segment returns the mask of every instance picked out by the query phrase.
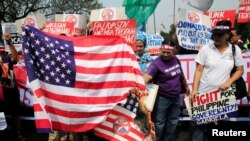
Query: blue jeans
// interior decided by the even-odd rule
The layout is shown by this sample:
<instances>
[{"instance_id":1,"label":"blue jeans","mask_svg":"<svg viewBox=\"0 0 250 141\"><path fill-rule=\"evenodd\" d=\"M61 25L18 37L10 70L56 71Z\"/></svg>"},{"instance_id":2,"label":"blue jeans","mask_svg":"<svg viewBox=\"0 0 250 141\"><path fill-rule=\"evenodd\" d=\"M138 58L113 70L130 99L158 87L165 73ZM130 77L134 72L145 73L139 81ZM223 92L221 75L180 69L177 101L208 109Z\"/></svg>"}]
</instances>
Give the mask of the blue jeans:
<instances>
[{"instance_id":1,"label":"blue jeans","mask_svg":"<svg viewBox=\"0 0 250 141\"><path fill-rule=\"evenodd\" d=\"M157 97L154 108L153 115L154 120L156 129L156 140L159 141L174 141L175 139L175 131L179 120L180 108L181 99L181 95L180 95L175 99L168 99L164 97L160 96L157 96Z\"/></svg>"},{"instance_id":2,"label":"blue jeans","mask_svg":"<svg viewBox=\"0 0 250 141\"><path fill-rule=\"evenodd\" d=\"M197 126L196 121L191 121L191 127L192 135L192 139L190 140L195 141L207 141L207 137L205 133L207 130L207 126L209 125L198 125Z\"/></svg>"}]
</instances>

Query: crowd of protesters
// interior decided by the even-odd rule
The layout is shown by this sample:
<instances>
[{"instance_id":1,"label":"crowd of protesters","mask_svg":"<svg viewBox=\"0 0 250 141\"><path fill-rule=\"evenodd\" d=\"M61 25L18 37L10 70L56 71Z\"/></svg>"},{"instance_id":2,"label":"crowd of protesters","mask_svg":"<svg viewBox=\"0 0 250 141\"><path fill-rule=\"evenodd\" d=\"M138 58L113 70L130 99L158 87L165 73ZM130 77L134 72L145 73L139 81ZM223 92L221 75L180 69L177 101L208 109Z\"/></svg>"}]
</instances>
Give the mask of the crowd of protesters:
<instances>
[{"instance_id":1,"label":"crowd of protesters","mask_svg":"<svg viewBox=\"0 0 250 141\"><path fill-rule=\"evenodd\" d=\"M155 130L156 141L176 141L176 130L179 120L181 102L183 93L193 99L200 93L206 91L210 91L218 88L223 90L228 89L235 80L243 75L244 70L243 65L242 52L246 52L248 49L243 47L240 32L235 29L231 30L231 21L224 20L217 23L214 30L212 30L212 38L213 42L208 45L203 47L198 51L185 49L180 46L175 31L172 37L173 41L168 40L164 40L160 48L160 54L157 58L153 59L150 55L145 52L146 44L146 38L142 36L137 36L135 54L137 58L145 83L154 83L160 86L159 88L153 111L151 115L154 125L149 125L151 129ZM1 52L1 66L0 70L1 76L1 84L4 100L0 107L0 110L11 116L12 122L14 126L12 128L16 129L13 133L13 135L17 141L23 141L27 140L22 133L21 122L19 110L20 106L20 97L19 93L13 72L13 65L18 62L23 62L23 58L22 53L17 53L14 46L11 42L11 35L6 33L3 38L9 46L10 50L10 54L6 54L3 49ZM195 61L196 63L196 68L193 80L193 84L191 94L181 67L180 60L175 56L178 54L197 54ZM192 132L190 132L191 140L194 141L200 141L205 140L205 132L207 129L207 125L204 126L198 125L191 121ZM93 139L93 134L91 130L90 132L77 134L74 140L78 141L83 140L85 141ZM229 76L234 65L230 51L232 54L232 45L235 45L236 51L235 59L235 64L237 68L235 73L231 76ZM64 134L60 134L59 140L67 140L70 136L66 133ZM186 88L184 92L182 90L182 85L184 84ZM103 140L96 137L94 140Z\"/></svg>"}]
</instances>

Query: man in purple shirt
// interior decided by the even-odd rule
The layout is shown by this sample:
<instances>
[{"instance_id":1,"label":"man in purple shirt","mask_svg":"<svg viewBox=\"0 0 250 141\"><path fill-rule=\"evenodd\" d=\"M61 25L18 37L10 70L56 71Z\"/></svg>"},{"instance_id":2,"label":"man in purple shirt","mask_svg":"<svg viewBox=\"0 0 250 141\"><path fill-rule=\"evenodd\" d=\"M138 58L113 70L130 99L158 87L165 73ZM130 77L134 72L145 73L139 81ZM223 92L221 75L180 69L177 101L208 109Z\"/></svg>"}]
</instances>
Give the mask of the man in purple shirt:
<instances>
[{"instance_id":1,"label":"man in purple shirt","mask_svg":"<svg viewBox=\"0 0 250 141\"><path fill-rule=\"evenodd\" d=\"M164 41L161 47L161 53L159 57L152 61L149 67L143 77L145 82L148 83L151 81L159 85L159 88L153 111L153 121L155 122L156 132L156 141L174 141L175 132L177 124L178 124L180 111L181 93L182 78L184 77L179 59L175 55L175 47L170 46L170 42ZM188 86L186 85L187 90L185 93L189 92ZM184 78L184 83L187 84Z\"/></svg>"}]
</instances>

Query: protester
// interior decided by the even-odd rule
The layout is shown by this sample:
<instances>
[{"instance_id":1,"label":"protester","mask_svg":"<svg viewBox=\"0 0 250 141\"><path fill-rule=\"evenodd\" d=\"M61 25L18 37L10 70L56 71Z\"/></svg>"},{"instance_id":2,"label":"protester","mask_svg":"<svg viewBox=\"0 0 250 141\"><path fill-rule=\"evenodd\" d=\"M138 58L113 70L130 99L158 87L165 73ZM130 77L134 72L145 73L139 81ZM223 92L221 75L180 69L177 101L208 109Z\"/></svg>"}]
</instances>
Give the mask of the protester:
<instances>
[{"instance_id":1,"label":"protester","mask_svg":"<svg viewBox=\"0 0 250 141\"><path fill-rule=\"evenodd\" d=\"M0 62L1 66L0 68L1 80L1 87L3 91L4 100L3 109L6 114L11 116L11 124L13 120L14 126L10 128L15 128L16 130L15 136L17 136L17 140L24 141L27 139L22 135L21 130L21 125L20 112L19 114L20 108L20 98L19 91L15 82L15 80L14 73L11 73L13 66L17 61L17 57L18 55L16 50L14 46L11 42L11 35L7 33L3 33L3 38L9 46L10 51L11 55L11 58L9 59L4 60ZM1 56L1 58L3 57L5 56Z\"/></svg>"},{"instance_id":2,"label":"protester","mask_svg":"<svg viewBox=\"0 0 250 141\"><path fill-rule=\"evenodd\" d=\"M243 69L242 54L240 48L236 46L235 49L235 56L233 56L232 51L232 45L228 41L230 34L231 21L226 20L221 21L217 22L215 27L212 31L212 36L213 42L206 46L203 46L196 57L195 62L196 60L196 68L194 76L193 85L192 91L190 95L190 100L194 100L197 94L201 93L208 92L218 89L224 90L229 88L233 82L243 75ZM204 138L206 138L204 133L209 125L198 125L194 122L192 122L192 141L203 141ZM232 70L234 66L234 57L235 59L236 72L230 76Z\"/></svg>"},{"instance_id":3,"label":"protester","mask_svg":"<svg viewBox=\"0 0 250 141\"><path fill-rule=\"evenodd\" d=\"M159 57L152 61L146 72L143 77L144 77L145 83L149 83L151 80L158 85L159 85L159 89L157 95L152 115L156 130L156 141L174 141L176 127L178 123L179 119L180 110L180 106L182 98L181 95L181 76L184 76L182 70L179 59L175 55L175 48L171 46L170 47L170 43L171 42L164 40L160 49L161 53ZM189 91L188 87L186 84L187 91Z\"/></svg>"},{"instance_id":4,"label":"protester","mask_svg":"<svg viewBox=\"0 0 250 141\"><path fill-rule=\"evenodd\" d=\"M137 36L136 43L136 49L135 54L136 52L137 60L138 62L142 73L144 73L149 65L150 63L153 59L149 54L145 52L146 42L146 37L141 35L142 36Z\"/></svg>"},{"instance_id":5,"label":"protester","mask_svg":"<svg viewBox=\"0 0 250 141\"><path fill-rule=\"evenodd\" d=\"M247 50L248 49L244 47L244 43L241 39L241 35L240 31L239 31L235 29L233 29L232 31L231 29L230 39L230 43L234 45L239 47L242 51L242 52L246 52Z\"/></svg>"}]
</instances>

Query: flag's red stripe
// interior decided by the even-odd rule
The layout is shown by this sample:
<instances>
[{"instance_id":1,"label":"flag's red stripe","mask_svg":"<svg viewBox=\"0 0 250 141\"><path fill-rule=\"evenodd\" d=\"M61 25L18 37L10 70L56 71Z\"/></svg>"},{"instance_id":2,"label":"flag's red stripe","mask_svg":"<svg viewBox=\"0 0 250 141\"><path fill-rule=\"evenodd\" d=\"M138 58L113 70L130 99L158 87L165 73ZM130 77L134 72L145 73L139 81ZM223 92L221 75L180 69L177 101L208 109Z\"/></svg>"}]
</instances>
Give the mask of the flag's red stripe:
<instances>
[{"instance_id":1,"label":"flag's red stripe","mask_svg":"<svg viewBox=\"0 0 250 141\"><path fill-rule=\"evenodd\" d=\"M125 39L122 38L118 36L107 36L103 35L93 36L82 36L78 37L64 36L60 36L48 33L44 33L47 34L50 36L54 36L53 37L61 39L70 41L74 41L74 45L77 46L85 47L100 46L111 45L122 44L126 43Z\"/></svg>"},{"instance_id":2,"label":"flag's red stripe","mask_svg":"<svg viewBox=\"0 0 250 141\"><path fill-rule=\"evenodd\" d=\"M94 134L108 140L109 141L119 141L119 140L114 138L114 137L101 132L94 130Z\"/></svg>"},{"instance_id":3,"label":"flag's red stripe","mask_svg":"<svg viewBox=\"0 0 250 141\"><path fill-rule=\"evenodd\" d=\"M118 73L132 73L136 75L141 75L141 71L139 69L135 68L132 66L126 66L126 64L125 64L121 66L112 66L100 68L93 68L78 66L76 68L76 72L86 74L101 74ZM133 70L132 72L130 71Z\"/></svg>"},{"instance_id":4,"label":"flag's red stripe","mask_svg":"<svg viewBox=\"0 0 250 141\"><path fill-rule=\"evenodd\" d=\"M85 104L94 105L103 104L114 103L118 103L124 99L126 98L127 94L121 94L120 96L116 96L98 97L83 97L71 96L70 93L70 91L68 95L62 95L50 92L40 88L40 89L35 90L35 93L37 96L38 97L44 96L45 97L53 100L62 102L66 104L66 103L71 104Z\"/></svg>"},{"instance_id":5,"label":"flag's red stripe","mask_svg":"<svg viewBox=\"0 0 250 141\"><path fill-rule=\"evenodd\" d=\"M116 134L114 131L114 129L106 126L102 124L98 126L98 128L109 131L115 134ZM129 141L138 141L136 139L131 136L127 135L119 135L122 137L128 140ZM132 127L131 126L130 131L132 134L133 132ZM113 139L115 137L114 135Z\"/></svg>"},{"instance_id":6,"label":"flag's red stripe","mask_svg":"<svg viewBox=\"0 0 250 141\"><path fill-rule=\"evenodd\" d=\"M90 112L92 111L86 112L78 112L70 111L66 111L56 108L48 106L45 106L46 111L49 113L50 113L61 116L71 118L88 118L100 116L105 116L109 114L110 110L108 110L97 112Z\"/></svg>"},{"instance_id":7,"label":"flag's red stripe","mask_svg":"<svg viewBox=\"0 0 250 141\"><path fill-rule=\"evenodd\" d=\"M36 128L51 128L51 125L48 119L37 119L35 120Z\"/></svg>"},{"instance_id":8,"label":"flag's red stripe","mask_svg":"<svg viewBox=\"0 0 250 141\"><path fill-rule=\"evenodd\" d=\"M90 89L98 89L102 90L100 89L113 88L118 88L135 87L140 87L138 88L143 89L146 87L142 84L140 84L134 81L126 81L122 80L124 81L112 81L98 82L94 83L92 82L80 82L78 80L75 84L76 89L77 88Z\"/></svg>"},{"instance_id":9,"label":"flag's red stripe","mask_svg":"<svg viewBox=\"0 0 250 141\"><path fill-rule=\"evenodd\" d=\"M40 104L36 103L37 104L33 104L33 107L35 111L43 111L42 106L41 108Z\"/></svg>"},{"instance_id":10,"label":"flag's red stripe","mask_svg":"<svg viewBox=\"0 0 250 141\"><path fill-rule=\"evenodd\" d=\"M87 37L83 38L85 37L79 37L78 39L76 38L71 38L71 42L73 39L74 43L74 46L86 48L86 47L101 46L105 47L108 46L108 47L112 45L123 44L127 43L126 42L124 39L117 36L91 36L91 38ZM131 49L132 51L132 48Z\"/></svg>"},{"instance_id":11,"label":"flag's red stripe","mask_svg":"<svg viewBox=\"0 0 250 141\"><path fill-rule=\"evenodd\" d=\"M133 61L137 61L137 60L134 54L131 54L127 51L122 51L124 52L120 52L104 53L85 53L75 52L74 57L75 55L75 59L86 60L103 60L112 59L116 59L120 58L125 59L127 58L133 60Z\"/></svg>"},{"instance_id":12,"label":"flag's red stripe","mask_svg":"<svg viewBox=\"0 0 250 141\"><path fill-rule=\"evenodd\" d=\"M98 123L93 123L77 124L67 124L59 122L53 121L52 122L52 128L55 130L60 130L66 132L84 132L92 129L99 125Z\"/></svg>"}]
</instances>

